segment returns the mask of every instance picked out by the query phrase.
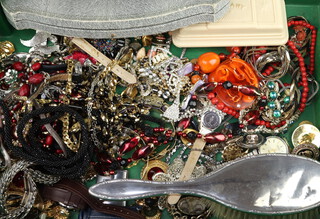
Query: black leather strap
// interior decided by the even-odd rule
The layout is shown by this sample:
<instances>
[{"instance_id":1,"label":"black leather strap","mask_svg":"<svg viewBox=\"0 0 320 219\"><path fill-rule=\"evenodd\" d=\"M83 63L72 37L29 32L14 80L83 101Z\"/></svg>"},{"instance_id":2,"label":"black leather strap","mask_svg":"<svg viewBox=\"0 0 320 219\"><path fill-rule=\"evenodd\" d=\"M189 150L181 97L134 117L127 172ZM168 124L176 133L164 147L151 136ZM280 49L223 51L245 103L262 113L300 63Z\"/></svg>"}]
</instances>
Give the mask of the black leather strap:
<instances>
[{"instance_id":1,"label":"black leather strap","mask_svg":"<svg viewBox=\"0 0 320 219\"><path fill-rule=\"evenodd\" d=\"M127 208L120 206L104 204L98 199L90 195L87 188L79 182L67 179L64 179L52 186L44 186L40 188L40 193L45 200L52 200L63 204L72 207L80 209L84 209L88 206L97 211L102 213L109 214L117 216L128 219L144 219L145 217L137 212L131 210Z\"/></svg>"}]
</instances>

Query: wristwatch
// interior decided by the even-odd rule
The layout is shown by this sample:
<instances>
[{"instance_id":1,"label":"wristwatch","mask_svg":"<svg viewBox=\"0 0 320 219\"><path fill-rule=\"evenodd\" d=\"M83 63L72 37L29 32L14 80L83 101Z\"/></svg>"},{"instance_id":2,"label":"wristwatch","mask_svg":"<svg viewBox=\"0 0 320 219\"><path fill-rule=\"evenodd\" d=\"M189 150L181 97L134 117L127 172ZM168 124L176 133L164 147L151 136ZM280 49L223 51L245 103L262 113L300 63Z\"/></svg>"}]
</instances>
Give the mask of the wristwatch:
<instances>
[{"instance_id":1,"label":"wristwatch","mask_svg":"<svg viewBox=\"0 0 320 219\"><path fill-rule=\"evenodd\" d=\"M283 138L276 136L269 136L268 138L267 136L265 143L262 144L259 148L259 152L260 154L273 153L289 153L289 146L287 142Z\"/></svg>"},{"instance_id":2,"label":"wristwatch","mask_svg":"<svg viewBox=\"0 0 320 219\"><path fill-rule=\"evenodd\" d=\"M220 126L222 121L224 117L224 114L220 112L220 111L213 107L211 107L204 110L201 117L200 129L199 129L201 134L205 135L206 134L211 133Z\"/></svg>"}]
</instances>

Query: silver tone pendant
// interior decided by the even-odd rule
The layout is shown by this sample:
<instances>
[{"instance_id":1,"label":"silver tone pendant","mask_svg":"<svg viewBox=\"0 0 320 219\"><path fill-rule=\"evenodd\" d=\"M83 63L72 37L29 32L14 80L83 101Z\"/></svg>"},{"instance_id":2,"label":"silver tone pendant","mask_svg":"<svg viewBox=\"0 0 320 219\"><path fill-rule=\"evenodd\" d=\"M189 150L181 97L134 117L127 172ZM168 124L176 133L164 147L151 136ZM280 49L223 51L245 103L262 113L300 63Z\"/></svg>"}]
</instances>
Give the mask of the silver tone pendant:
<instances>
[{"instance_id":1,"label":"silver tone pendant","mask_svg":"<svg viewBox=\"0 0 320 219\"><path fill-rule=\"evenodd\" d=\"M20 39L21 44L27 47L31 47L29 51L30 53L34 51L37 51L48 55L55 51L60 52L60 49L58 44L57 43L57 37L46 32L37 31L33 38L29 40L24 40ZM51 46L48 45L48 41L50 41L54 44Z\"/></svg>"},{"instance_id":2,"label":"silver tone pendant","mask_svg":"<svg viewBox=\"0 0 320 219\"><path fill-rule=\"evenodd\" d=\"M319 186L320 174L320 163L311 159L287 154L266 154L247 157L227 163L222 167L203 177L194 180L171 182L158 182L137 180L133 179L129 180L117 180L96 184L89 189L90 194L101 199L122 200L134 199L158 195L177 193L206 197L234 209L242 211L260 214L286 214L302 212L320 206L320 190Z\"/></svg>"}]
</instances>

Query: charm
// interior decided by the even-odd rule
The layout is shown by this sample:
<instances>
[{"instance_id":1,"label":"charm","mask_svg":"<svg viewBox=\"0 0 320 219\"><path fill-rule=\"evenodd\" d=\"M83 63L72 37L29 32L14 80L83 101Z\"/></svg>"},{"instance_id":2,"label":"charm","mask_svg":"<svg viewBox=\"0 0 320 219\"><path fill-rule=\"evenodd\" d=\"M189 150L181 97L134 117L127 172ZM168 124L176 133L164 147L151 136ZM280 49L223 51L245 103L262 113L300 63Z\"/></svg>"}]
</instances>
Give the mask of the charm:
<instances>
[{"instance_id":1,"label":"charm","mask_svg":"<svg viewBox=\"0 0 320 219\"><path fill-rule=\"evenodd\" d=\"M9 56L15 52L15 48L13 44L9 41L3 41L1 42L0 43L0 54L1 58L5 58L5 57Z\"/></svg>"},{"instance_id":2,"label":"charm","mask_svg":"<svg viewBox=\"0 0 320 219\"><path fill-rule=\"evenodd\" d=\"M248 134L243 137L242 141L238 141L236 142L238 146L245 148L252 149L260 147L265 141L265 137L260 134Z\"/></svg>"},{"instance_id":3,"label":"charm","mask_svg":"<svg viewBox=\"0 0 320 219\"><path fill-rule=\"evenodd\" d=\"M259 93L255 88L259 87L259 80L257 75L255 71L251 65L241 59L235 58L233 59L229 59L220 64L218 68L213 72L209 76L209 82L221 82L230 81L232 84L241 85L241 90L239 86L239 91L232 89L226 89L222 86L218 86L215 90L217 94L217 98L227 106L233 109L238 110L244 109L251 106L256 98L253 94L257 94Z\"/></svg>"},{"instance_id":4,"label":"charm","mask_svg":"<svg viewBox=\"0 0 320 219\"><path fill-rule=\"evenodd\" d=\"M46 32L37 31L33 38L29 40L20 40L21 44L22 44L27 47L32 47L29 51L30 53L34 51L38 51L44 54L50 55L52 52L60 52L60 49L58 44L57 43L57 37ZM48 45L48 41L52 42L54 44L51 46Z\"/></svg>"},{"instance_id":5,"label":"charm","mask_svg":"<svg viewBox=\"0 0 320 219\"><path fill-rule=\"evenodd\" d=\"M313 159L318 160L320 155L319 148L315 145L311 143L305 143L297 146L293 149L291 153L297 155L302 156Z\"/></svg>"},{"instance_id":6,"label":"charm","mask_svg":"<svg viewBox=\"0 0 320 219\"><path fill-rule=\"evenodd\" d=\"M313 125L309 124L301 124L303 125L299 125L294 131L292 135L292 143L294 147L298 147L296 146L307 143L311 143L317 145L315 146L320 147L320 133L318 129L318 128Z\"/></svg>"}]
</instances>

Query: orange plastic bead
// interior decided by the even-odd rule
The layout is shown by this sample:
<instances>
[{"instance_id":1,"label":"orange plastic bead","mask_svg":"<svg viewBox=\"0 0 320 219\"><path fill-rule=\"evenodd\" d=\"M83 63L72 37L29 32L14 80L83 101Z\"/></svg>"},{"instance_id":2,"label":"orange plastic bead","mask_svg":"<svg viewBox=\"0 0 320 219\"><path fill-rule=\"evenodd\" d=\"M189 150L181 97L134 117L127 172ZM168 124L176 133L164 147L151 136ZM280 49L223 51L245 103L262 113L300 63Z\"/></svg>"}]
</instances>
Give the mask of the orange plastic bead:
<instances>
[{"instance_id":1,"label":"orange plastic bead","mask_svg":"<svg viewBox=\"0 0 320 219\"><path fill-rule=\"evenodd\" d=\"M213 52L208 52L199 56L198 61L198 65L199 65L202 72L205 73L210 73L217 69L220 63L220 59L219 55Z\"/></svg>"},{"instance_id":2,"label":"orange plastic bead","mask_svg":"<svg viewBox=\"0 0 320 219\"><path fill-rule=\"evenodd\" d=\"M258 77L256 73L253 69L252 66L243 60L241 59L236 58L232 59L229 59L219 65L215 72L211 73L208 77L209 82L221 82L230 81L234 85L249 85L253 86L258 87L259 81ZM218 86L215 90L218 99L227 106L233 109L238 110L246 108L251 106L255 99L255 97L245 95L236 89L226 89L220 86Z\"/></svg>"},{"instance_id":3,"label":"orange plastic bead","mask_svg":"<svg viewBox=\"0 0 320 219\"><path fill-rule=\"evenodd\" d=\"M198 81L201 80L201 76L199 75L193 75L191 78L191 83L194 84Z\"/></svg>"}]
</instances>

